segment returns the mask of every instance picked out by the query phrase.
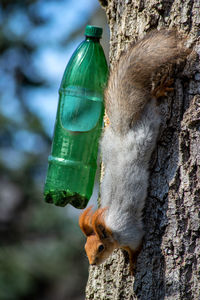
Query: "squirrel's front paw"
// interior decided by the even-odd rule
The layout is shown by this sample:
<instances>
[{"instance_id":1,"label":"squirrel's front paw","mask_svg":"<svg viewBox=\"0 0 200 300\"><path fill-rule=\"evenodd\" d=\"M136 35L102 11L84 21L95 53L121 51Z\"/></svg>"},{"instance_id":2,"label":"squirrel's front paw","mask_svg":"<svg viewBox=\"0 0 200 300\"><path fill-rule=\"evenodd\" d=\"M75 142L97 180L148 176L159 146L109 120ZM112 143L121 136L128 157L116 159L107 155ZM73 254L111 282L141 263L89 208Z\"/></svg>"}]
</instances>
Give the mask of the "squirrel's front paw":
<instances>
[{"instance_id":1,"label":"squirrel's front paw","mask_svg":"<svg viewBox=\"0 0 200 300\"><path fill-rule=\"evenodd\" d=\"M133 275L134 277L136 269L137 258L140 252L141 252L142 244L138 247L138 249L134 251L131 248L127 247L123 247L123 249L127 251L129 256L129 268L131 275Z\"/></svg>"}]
</instances>

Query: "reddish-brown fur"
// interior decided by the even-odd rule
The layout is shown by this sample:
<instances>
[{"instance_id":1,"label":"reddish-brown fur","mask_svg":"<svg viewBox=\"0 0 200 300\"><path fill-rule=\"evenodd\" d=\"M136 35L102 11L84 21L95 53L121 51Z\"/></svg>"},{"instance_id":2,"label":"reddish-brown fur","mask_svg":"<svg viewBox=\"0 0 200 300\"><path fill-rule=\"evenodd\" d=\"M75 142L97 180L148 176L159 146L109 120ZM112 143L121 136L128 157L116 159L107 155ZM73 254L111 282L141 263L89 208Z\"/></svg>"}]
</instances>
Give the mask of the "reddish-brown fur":
<instances>
[{"instance_id":1,"label":"reddish-brown fur","mask_svg":"<svg viewBox=\"0 0 200 300\"><path fill-rule=\"evenodd\" d=\"M107 208L101 208L97 210L93 213L91 210L92 207L88 207L80 216L79 221L80 228L87 237L85 248L89 261L90 265L97 265L104 261L113 251L114 249L119 247L118 243L113 239L111 230L106 227L104 220L104 214ZM104 247L103 251L99 252L99 245Z\"/></svg>"},{"instance_id":2,"label":"reddish-brown fur","mask_svg":"<svg viewBox=\"0 0 200 300\"><path fill-rule=\"evenodd\" d=\"M79 225L84 234L86 235L87 239L85 247L86 253L88 257L89 263L92 265L98 265L104 261L113 251L113 250L117 248L121 248L127 251L129 256L130 266L130 271L133 275L135 266L134 261L135 263L139 251L133 251L128 247L120 247L116 240L113 239L111 230L105 225L104 216L105 211L106 212L107 208L100 208L93 212L91 210L93 206L90 206L80 215L79 220ZM100 254L98 250L100 245L104 245L104 251L100 252Z\"/></svg>"}]
</instances>

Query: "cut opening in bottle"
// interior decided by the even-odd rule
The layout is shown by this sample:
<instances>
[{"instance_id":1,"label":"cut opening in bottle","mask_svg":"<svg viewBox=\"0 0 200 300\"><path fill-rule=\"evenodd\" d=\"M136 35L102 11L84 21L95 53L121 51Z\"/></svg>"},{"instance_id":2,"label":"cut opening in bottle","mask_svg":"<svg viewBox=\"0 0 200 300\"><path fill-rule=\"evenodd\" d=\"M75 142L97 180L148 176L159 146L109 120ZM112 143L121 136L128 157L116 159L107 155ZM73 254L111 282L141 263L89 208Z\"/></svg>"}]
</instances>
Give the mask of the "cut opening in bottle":
<instances>
[{"instance_id":1,"label":"cut opening in bottle","mask_svg":"<svg viewBox=\"0 0 200 300\"><path fill-rule=\"evenodd\" d=\"M69 131L80 132L87 132L95 128L101 116L103 108L103 101L102 96L98 94L79 87L75 87L71 86L66 89L60 89L59 91L61 98L61 123L63 127Z\"/></svg>"}]
</instances>

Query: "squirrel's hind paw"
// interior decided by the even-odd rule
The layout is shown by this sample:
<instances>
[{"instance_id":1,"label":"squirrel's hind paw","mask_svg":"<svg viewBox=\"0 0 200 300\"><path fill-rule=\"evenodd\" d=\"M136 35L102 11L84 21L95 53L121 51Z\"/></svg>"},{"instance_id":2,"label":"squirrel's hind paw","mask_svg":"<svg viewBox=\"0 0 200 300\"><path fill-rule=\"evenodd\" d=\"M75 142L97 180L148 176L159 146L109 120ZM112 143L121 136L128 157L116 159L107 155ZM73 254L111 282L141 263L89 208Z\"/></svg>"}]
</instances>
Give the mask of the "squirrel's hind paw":
<instances>
[{"instance_id":1,"label":"squirrel's hind paw","mask_svg":"<svg viewBox=\"0 0 200 300\"><path fill-rule=\"evenodd\" d=\"M157 99L161 97L166 96L168 92L170 92L174 90L175 89L170 86L173 84L174 80L172 79L168 79L168 77L166 76L162 78L160 83L157 87L153 88L151 93L153 97Z\"/></svg>"}]
</instances>

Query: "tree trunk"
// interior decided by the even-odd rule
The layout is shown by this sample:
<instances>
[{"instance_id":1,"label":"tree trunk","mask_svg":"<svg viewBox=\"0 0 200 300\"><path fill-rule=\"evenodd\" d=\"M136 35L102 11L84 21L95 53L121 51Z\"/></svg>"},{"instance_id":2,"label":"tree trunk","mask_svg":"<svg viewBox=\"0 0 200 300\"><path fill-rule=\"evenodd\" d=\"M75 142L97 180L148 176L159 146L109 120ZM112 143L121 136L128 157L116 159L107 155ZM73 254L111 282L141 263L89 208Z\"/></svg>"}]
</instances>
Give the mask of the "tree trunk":
<instances>
[{"instance_id":1,"label":"tree trunk","mask_svg":"<svg viewBox=\"0 0 200 300\"><path fill-rule=\"evenodd\" d=\"M161 106L163 121L159 140L151 160L151 172L149 184L149 190L144 213L145 235L142 250L138 258L135 277L130 276L128 258L125 252L118 250L103 264L98 267L90 266L89 277L86 292L86 299L98 299L107 300L128 299L157 300L200 299L200 226L199 213L200 191L200 68L197 57L200 53L200 45L197 45L200 22L200 0L173 0L169 1L161 0L100 0L106 11L110 29L110 60L111 64L118 59L122 50L126 49L128 43L133 41L152 29L164 27L170 28L175 27L180 32L186 35L190 43L196 43L191 60L186 65L181 75L174 80L174 92L163 100Z\"/></svg>"}]
</instances>

